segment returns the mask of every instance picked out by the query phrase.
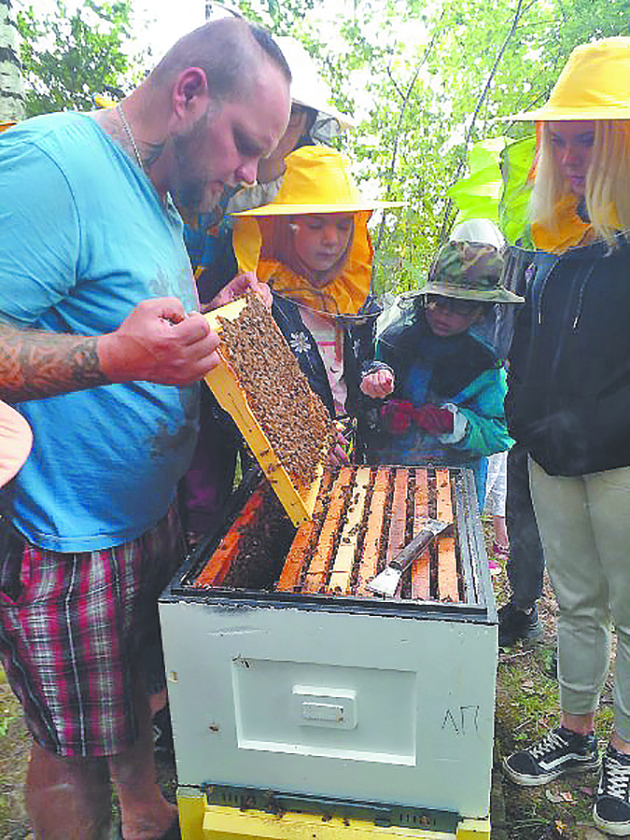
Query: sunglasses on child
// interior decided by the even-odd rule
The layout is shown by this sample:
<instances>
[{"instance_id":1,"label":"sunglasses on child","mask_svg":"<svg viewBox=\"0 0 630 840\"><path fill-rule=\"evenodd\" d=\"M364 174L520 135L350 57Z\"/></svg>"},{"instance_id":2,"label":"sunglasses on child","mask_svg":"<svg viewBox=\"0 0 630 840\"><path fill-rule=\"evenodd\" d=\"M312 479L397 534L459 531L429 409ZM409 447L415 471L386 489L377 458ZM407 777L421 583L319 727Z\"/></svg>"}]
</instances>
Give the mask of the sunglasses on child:
<instances>
[{"instance_id":1,"label":"sunglasses on child","mask_svg":"<svg viewBox=\"0 0 630 840\"><path fill-rule=\"evenodd\" d=\"M434 294L430 294L425 296L425 307L432 310L441 309L462 316L467 316L475 314L481 306L481 302L474 300L466 300L446 297Z\"/></svg>"}]
</instances>

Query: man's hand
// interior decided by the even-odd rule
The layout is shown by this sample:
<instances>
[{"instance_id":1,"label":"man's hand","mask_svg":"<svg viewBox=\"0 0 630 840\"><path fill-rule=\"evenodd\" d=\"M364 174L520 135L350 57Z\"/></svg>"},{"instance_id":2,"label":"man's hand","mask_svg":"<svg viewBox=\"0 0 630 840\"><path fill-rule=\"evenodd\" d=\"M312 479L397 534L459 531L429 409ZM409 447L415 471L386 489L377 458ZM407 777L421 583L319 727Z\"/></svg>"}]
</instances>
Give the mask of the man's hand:
<instances>
[{"instance_id":1,"label":"man's hand","mask_svg":"<svg viewBox=\"0 0 630 840\"><path fill-rule=\"evenodd\" d=\"M102 372L113 383L133 381L145 381L173 385L186 385L199 380L220 362L216 349L220 340L200 313L186 314L180 301L174 297L142 301L114 332L98 338L98 355Z\"/></svg>"},{"instance_id":2,"label":"man's hand","mask_svg":"<svg viewBox=\"0 0 630 840\"><path fill-rule=\"evenodd\" d=\"M242 296L249 290L253 291L259 296L266 307L270 310L272 303L272 295L268 285L260 281L252 271L248 273L237 275L204 307L204 311L215 309L233 301Z\"/></svg>"},{"instance_id":3,"label":"man's hand","mask_svg":"<svg viewBox=\"0 0 630 840\"><path fill-rule=\"evenodd\" d=\"M369 397L381 400L393 392L395 383L394 376L389 370L383 369L372 373L368 374L363 377L360 384L360 390Z\"/></svg>"}]
</instances>

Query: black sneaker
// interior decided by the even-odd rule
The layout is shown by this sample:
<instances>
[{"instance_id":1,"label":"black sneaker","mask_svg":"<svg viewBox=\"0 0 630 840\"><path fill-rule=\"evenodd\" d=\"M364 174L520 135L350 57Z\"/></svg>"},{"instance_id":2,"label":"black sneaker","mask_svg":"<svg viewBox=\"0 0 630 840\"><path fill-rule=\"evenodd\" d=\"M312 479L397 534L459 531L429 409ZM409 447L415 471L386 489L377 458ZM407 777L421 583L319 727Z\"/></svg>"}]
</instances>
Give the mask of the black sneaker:
<instances>
[{"instance_id":1,"label":"black sneaker","mask_svg":"<svg viewBox=\"0 0 630 840\"><path fill-rule=\"evenodd\" d=\"M609 745L603 759L602 771L598 788L596 801L593 811L593 818L596 826L607 833L615 835L626 836L630 834L630 756L619 752L613 747Z\"/></svg>"},{"instance_id":2,"label":"black sneaker","mask_svg":"<svg viewBox=\"0 0 630 840\"><path fill-rule=\"evenodd\" d=\"M529 614L520 610L510 601L498 610L499 626L499 647L511 647L519 640L532 640L537 638L542 634L536 605Z\"/></svg>"},{"instance_id":3,"label":"black sneaker","mask_svg":"<svg viewBox=\"0 0 630 840\"><path fill-rule=\"evenodd\" d=\"M503 767L509 778L516 783L523 786L535 786L545 784L565 774L584 772L599 769L600 763L595 734L581 735L561 726L551 730L537 743L525 750L514 753L504 760Z\"/></svg>"}]
</instances>

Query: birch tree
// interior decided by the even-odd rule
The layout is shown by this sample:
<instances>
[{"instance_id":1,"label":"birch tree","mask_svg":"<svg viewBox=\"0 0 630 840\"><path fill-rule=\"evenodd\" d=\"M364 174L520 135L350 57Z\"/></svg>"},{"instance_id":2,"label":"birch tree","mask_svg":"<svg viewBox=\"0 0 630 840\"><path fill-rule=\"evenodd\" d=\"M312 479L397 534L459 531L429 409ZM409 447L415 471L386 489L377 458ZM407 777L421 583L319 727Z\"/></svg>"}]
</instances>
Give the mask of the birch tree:
<instances>
[{"instance_id":1,"label":"birch tree","mask_svg":"<svg viewBox=\"0 0 630 840\"><path fill-rule=\"evenodd\" d=\"M11 16L11 0L0 0L0 123L20 120L23 115L23 91L21 67L17 49L17 32Z\"/></svg>"}]
</instances>

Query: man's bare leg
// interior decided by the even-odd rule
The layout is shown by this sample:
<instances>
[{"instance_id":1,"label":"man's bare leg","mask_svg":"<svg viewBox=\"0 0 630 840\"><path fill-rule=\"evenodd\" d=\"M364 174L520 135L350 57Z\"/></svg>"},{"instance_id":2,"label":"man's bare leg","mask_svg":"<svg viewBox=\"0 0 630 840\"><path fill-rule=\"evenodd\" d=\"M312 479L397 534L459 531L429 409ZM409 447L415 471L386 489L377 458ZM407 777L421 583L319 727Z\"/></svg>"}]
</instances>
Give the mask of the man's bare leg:
<instances>
[{"instance_id":1,"label":"man's bare leg","mask_svg":"<svg viewBox=\"0 0 630 840\"><path fill-rule=\"evenodd\" d=\"M155 840L167 831L177 818L177 808L165 800L159 788L155 763L151 713L148 698L144 696L136 698L136 709L139 732L138 740L129 750L108 759L112 781L121 806L124 840Z\"/></svg>"},{"instance_id":2,"label":"man's bare leg","mask_svg":"<svg viewBox=\"0 0 630 840\"><path fill-rule=\"evenodd\" d=\"M153 717L158 712L165 707L168 699L168 696L166 688L155 694L151 694L149 698L149 702L151 714Z\"/></svg>"},{"instance_id":3,"label":"man's bare leg","mask_svg":"<svg viewBox=\"0 0 630 840\"><path fill-rule=\"evenodd\" d=\"M111 788L109 780L109 771L106 759L69 759L61 758L33 743L27 774L25 793L26 806L37 840L103 840L108 837L112 811Z\"/></svg>"}]
</instances>

